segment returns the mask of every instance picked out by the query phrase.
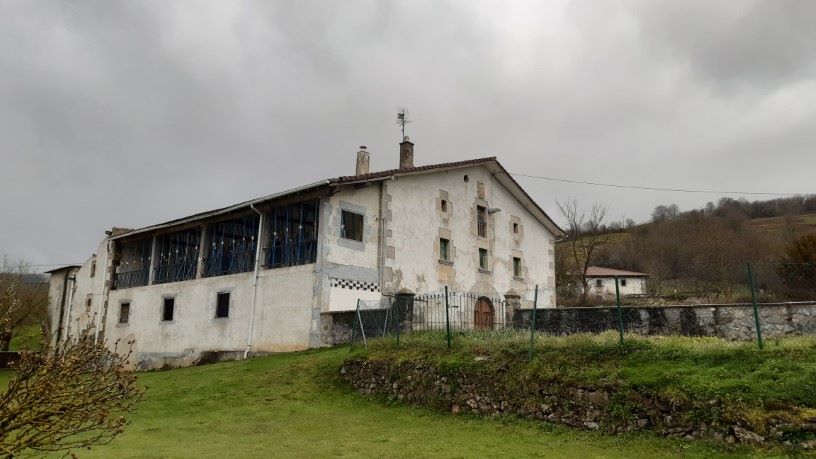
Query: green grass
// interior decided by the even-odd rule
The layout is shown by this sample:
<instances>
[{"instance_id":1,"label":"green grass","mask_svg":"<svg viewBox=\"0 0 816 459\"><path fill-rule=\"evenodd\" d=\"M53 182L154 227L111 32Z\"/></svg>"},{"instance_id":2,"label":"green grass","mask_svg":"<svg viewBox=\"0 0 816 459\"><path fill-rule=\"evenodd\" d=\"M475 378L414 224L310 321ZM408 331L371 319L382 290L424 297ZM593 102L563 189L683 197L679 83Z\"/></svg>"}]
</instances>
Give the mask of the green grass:
<instances>
[{"instance_id":1,"label":"green grass","mask_svg":"<svg viewBox=\"0 0 816 459\"><path fill-rule=\"evenodd\" d=\"M590 384L620 384L650 391L705 399L715 397L728 402L737 400L756 406L782 404L816 409L816 335L767 340L763 351L758 350L754 342L733 342L717 338L666 336L645 337L626 334L624 346L619 346L617 332L607 332L599 335L579 334L562 337L537 335L532 361L525 371L538 377L549 375L560 382L579 386ZM530 342L530 334L510 331L506 333L470 333L454 336L454 350L449 352L445 347L444 334L435 332L419 333L404 338L399 353L403 358L426 358L432 356L448 365L473 362L473 354L501 356L496 361L527 360ZM393 341L372 342L370 355L394 355Z\"/></svg>"},{"instance_id":2,"label":"green grass","mask_svg":"<svg viewBox=\"0 0 816 459\"><path fill-rule=\"evenodd\" d=\"M10 343L10 350L15 351L31 349L35 349L40 346L42 338L42 330L40 326L36 324L23 326L12 339Z\"/></svg>"},{"instance_id":3,"label":"green grass","mask_svg":"<svg viewBox=\"0 0 816 459\"><path fill-rule=\"evenodd\" d=\"M142 374L141 381L149 386L148 396L124 434L108 445L81 452L82 457L442 457L673 457L743 457L761 452L743 450L726 450L708 443L663 439L650 434L612 436L508 418L486 419L438 413L419 408L386 405L359 396L335 380L338 366L350 353L343 348L281 355L244 361Z\"/></svg>"}]
</instances>

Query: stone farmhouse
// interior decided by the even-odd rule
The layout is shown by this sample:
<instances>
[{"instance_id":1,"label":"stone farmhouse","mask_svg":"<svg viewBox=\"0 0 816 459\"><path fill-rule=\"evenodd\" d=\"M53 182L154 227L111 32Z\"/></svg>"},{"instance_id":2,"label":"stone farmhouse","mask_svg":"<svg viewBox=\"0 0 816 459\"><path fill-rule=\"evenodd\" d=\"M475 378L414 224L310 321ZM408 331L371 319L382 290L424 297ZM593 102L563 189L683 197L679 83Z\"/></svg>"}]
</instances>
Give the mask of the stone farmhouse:
<instances>
[{"instance_id":1,"label":"stone farmhouse","mask_svg":"<svg viewBox=\"0 0 816 459\"><path fill-rule=\"evenodd\" d=\"M407 137L399 145L399 169L369 172L369 152L362 146L357 155L356 174L329 179L222 208L138 229L112 228L84 265L64 267L51 272L49 313L56 339L68 339L93 321L97 334L112 346L116 340L134 340L135 365L140 368L191 364L202 358L234 358L260 353L299 350L331 344L334 318L354 310L358 299L379 300L385 295L438 291L447 286L458 291L483 292L498 295L531 290L536 284L554 291L554 240L564 233L493 157L424 166L413 165L413 145ZM539 307L555 306L553 296L539 300Z\"/></svg>"}]
</instances>

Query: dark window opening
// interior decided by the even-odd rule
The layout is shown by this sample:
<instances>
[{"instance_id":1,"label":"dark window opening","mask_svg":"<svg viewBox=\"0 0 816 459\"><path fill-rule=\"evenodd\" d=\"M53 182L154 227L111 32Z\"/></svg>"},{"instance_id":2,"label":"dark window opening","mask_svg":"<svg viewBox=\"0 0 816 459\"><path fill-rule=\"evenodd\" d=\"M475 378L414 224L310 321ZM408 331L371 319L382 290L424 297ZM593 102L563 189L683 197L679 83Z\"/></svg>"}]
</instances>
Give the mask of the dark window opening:
<instances>
[{"instance_id":1,"label":"dark window opening","mask_svg":"<svg viewBox=\"0 0 816 459\"><path fill-rule=\"evenodd\" d=\"M600 279L596 279L596 282L595 280L596 287L602 287L602 280Z\"/></svg>"},{"instance_id":2,"label":"dark window opening","mask_svg":"<svg viewBox=\"0 0 816 459\"><path fill-rule=\"evenodd\" d=\"M127 324L129 321L130 303L121 303L120 305L119 322L121 324Z\"/></svg>"},{"instance_id":3,"label":"dark window opening","mask_svg":"<svg viewBox=\"0 0 816 459\"><path fill-rule=\"evenodd\" d=\"M141 286L144 286L148 284L151 259L151 251L152 241L149 237L140 239L116 243L116 249L117 255L115 263L114 288L119 289Z\"/></svg>"},{"instance_id":4,"label":"dark window opening","mask_svg":"<svg viewBox=\"0 0 816 459\"><path fill-rule=\"evenodd\" d=\"M480 247L479 252L479 265L480 269L484 270L488 270L488 253L487 249L481 249Z\"/></svg>"},{"instance_id":5,"label":"dark window opening","mask_svg":"<svg viewBox=\"0 0 816 459\"><path fill-rule=\"evenodd\" d=\"M513 257L513 268L514 276L517 277L522 277L522 269L521 258L515 257Z\"/></svg>"},{"instance_id":6,"label":"dark window opening","mask_svg":"<svg viewBox=\"0 0 816 459\"><path fill-rule=\"evenodd\" d=\"M230 292L221 292L217 294L216 314L216 318L226 318L229 316Z\"/></svg>"},{"instance_id":7,"label":"dark window opening","mask_svg":"<svg viewBox=\"0 0 816 459\"><path fill-rule=\"evenodd\" d=\"M477 230L478 236L483 237L487 237L487 211L485 207L481 206L477 206Z\"/></svg>"},{"instance_id":8,"label":"dark window opening","mask_svg":"<svg viewBox=\"0 0 816 459\"><path fill-rule=\"evenodd\" d=\"M86 298L86 314L90 314L92 307L92 298L91 294L88 294Z\"/></svg>"},{"instance_id":9,"label":"dark window opening","mask_svg":"<svg viewBox=\"0 0 816 459\"><path fill-rule=\"evenodd\" d=\"M90 277L94 278L96 270L96 260L95 255L94 257L91 264L90 271Z\"/></svg>"},{"instance_id":10,"label":"dark window opening","mask_svg":"<svg viewBox=\"0 0 816 459\"><path fill-rule=\"evenodd\" d=\"M342 210L341 237L362 242L363 238L363 215L348 211Z\"/></svg>"},{"instance_id":11,"label":"dark window opening","mask_svg":"<svg viewBox=\"0 0 816 459\"><path fill-rule=\"evenodd\" d=\"M317 245L319 201L313 200L299 203L276 207L270 210L266 215L270 223L268 227L269 236L265 238L269 245L265 248L264 265L269 268L274 268L307 264L316 262Z\"/></svg>"},{"instance_id":12,"label":"dark window opening","mask_svg":"<svg viewBox=\"0 0 816 459\"><path fill-rule=\"evenodd\" d=\"M469 182L469 177L466 173L464 176L464 182Z\"/></svg>"},{"instance_id":13,"label":"dark window opening","mask_svg":"<svg viewBox=\"0 0 816 459\"><path fill-rule=\"evenodd\" d=\"M626 279L621 279L619 280L620 286L626 286Z\"/></svg>"},{"instance_id":14,"label":"dark window opening","mask_svg":"<svg viewBox=\"0 0 816 459\"><path fill-rule=\"evenodd\" d=\"M519 230L519 224L514 222L512 226L513 232L514 234L518 234Z\"/></svg>"},{"instance_id":15,"label":"dark window opening","mask_svg":"<svg viewBox=\"0 0 816 459\"><path fill-rule=\"evenodd\" d=\"M203 277L207 277L232 274L253 271L254 269L259 218L258 214L250 214L236 219L214 223L210 225L207 232L208 242L208 251L204 263Z\"/></svg>"},{"instance_id":16,"label":"dark window opening","mask_svg":"<svg viewBox=\"0 0 816 459\"><path fill-rule=\"evenodd\" d=\"M154 272L154 283L161 283L174 282L194 279L196 275L199 257L201 232L200 228L194 228L156 236L156 245L158 258Z\"/></svg>"},{"instance_id":17,"label":"dark window opening","mask_svg":"<svg viewBox=\"0 0 816 459\"><path fill-rule=\"evenodd\" d=\"M162 321L172 321L174 318L174 310L175 302L173 297L167 297L169 298L164 298L163 302Z\"/></svg>"},{"instance_id":18,"label":"dark window opening","mask_svg":"<svg viewBox=\"0 0 816 459\"><path fill-rule=\"evenodd\" d=\"M443 200L445 199L441 200L440 207L442 212L447 212L448 210L448 204L447 200Z\"/></svg>"},{"instance_id":19,"label":"dark window opening","mask_svg":"<svg viewBox=\"0 0 816 459\"><path fill-rule=\"evenodd\" d=\"M444 238L440 238L439 255L439 259L446 261L450 261L450 254L449 247L450 241Z\"/></svg>"}]
</instances>

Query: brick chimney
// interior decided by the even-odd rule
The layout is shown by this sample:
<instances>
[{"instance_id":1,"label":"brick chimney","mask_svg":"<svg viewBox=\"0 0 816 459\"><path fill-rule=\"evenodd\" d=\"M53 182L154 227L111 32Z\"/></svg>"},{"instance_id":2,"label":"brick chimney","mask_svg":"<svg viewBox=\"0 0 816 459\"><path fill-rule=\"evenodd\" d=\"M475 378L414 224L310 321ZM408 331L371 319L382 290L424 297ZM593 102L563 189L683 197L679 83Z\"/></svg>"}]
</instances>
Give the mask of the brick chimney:
<instances>
[{"instance_id":1,"label":"brick chimney","mask_svg":"<svg viewBox=\"0 0 816 459\"><path fill-rule=\"evenodd\" d=\"M367 146L359 146L360 150L357 152L356 167L356 174L357 176L369 173L370 169L370 153L366 150Z\"/></svg>"},{"instance_id":2,"label":"brick chimney","mask_svg":"<svg viewBox=\"0 0 816 459\"><path fill-rule=\"evenodd\" d=\"M399 144L400 146L400 150L399 169L405 169L414 167L413 156L414 158L413 149L414 144L410 141L408 136L405 136L403 141Z\"/></svg>"}]
</instances>

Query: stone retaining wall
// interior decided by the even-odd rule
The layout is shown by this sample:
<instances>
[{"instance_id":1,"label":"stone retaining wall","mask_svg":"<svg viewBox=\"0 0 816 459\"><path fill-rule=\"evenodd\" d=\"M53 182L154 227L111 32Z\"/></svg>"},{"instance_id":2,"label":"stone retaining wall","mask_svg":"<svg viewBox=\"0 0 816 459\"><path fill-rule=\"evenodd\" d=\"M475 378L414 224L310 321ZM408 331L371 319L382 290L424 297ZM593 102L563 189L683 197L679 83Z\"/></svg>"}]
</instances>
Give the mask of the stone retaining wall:
<instances>
[{"instance_id":1,"label":"stone retaining wall","mask_svg":"<svg viewBox=\"0 0 816 459\"><path fill-rule=\"evenodd\" d=\"M626 332L647 335L666 335L709 336L737 340L755 339L756 333L753 306L749 304L726 305L661 306L657 307L625 306L620 309ZM559 308L539 309L536 313L536 329L554 335L564 335L576 333L597 333L608 330L618 330L618 310L614 307L594 307L590 308ZM775 304L758 306L759 316L763 337L768 338L790 335L816 334L816 303L800 304ZM517 309L513 321L517 328L530 329L532 309Z\"/></svg>"},{"instance_id":2,"label":"stone retaining wall","mask_svg":"<svg viewBox=\"0 0 816 459\"><path fill-rule=\"evenodd\" d=\"M780 407L774 412L764 412L763 416L744 416L737 412L722 409L722 402L714 399L683 401L609 384L587 387L562 384L556 381L539 381L529 378L515 378L511 375L521 363L493 362L489 356L475 356L473 365L454 370L420 359L406 360L395 357L387 359L352 358L345 361L340 371L341 377L364 395L384 397L390 401L424 406L456 414L467 413L485 416L512 415L592 430L604 430L610 433L650 429L666 436L689 438L708 438L731 443L764 443L769 441L810 448L816 447L816 419L802 415L797 407Z\"/></svg>"}]
</instances>

